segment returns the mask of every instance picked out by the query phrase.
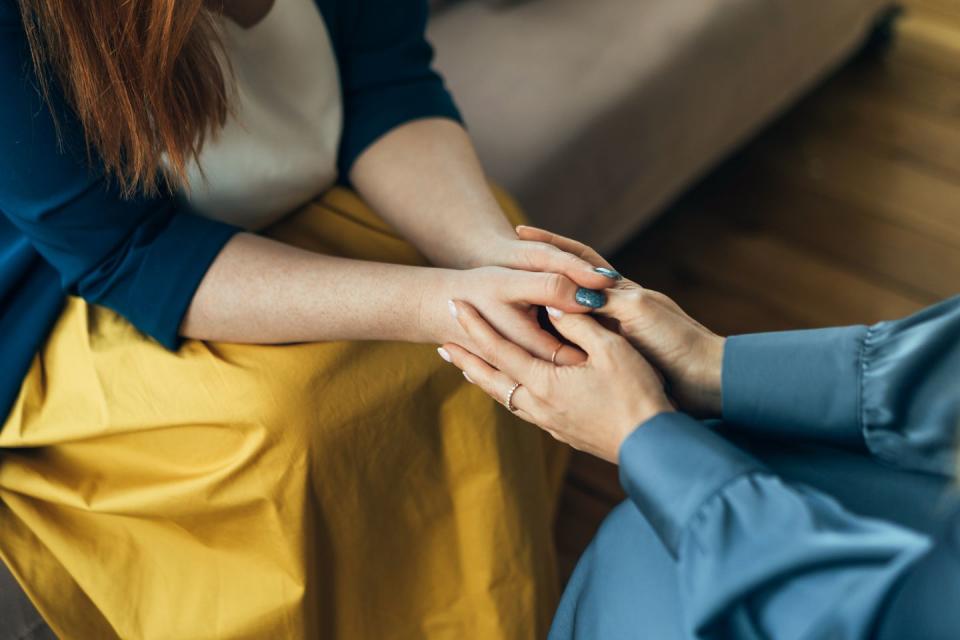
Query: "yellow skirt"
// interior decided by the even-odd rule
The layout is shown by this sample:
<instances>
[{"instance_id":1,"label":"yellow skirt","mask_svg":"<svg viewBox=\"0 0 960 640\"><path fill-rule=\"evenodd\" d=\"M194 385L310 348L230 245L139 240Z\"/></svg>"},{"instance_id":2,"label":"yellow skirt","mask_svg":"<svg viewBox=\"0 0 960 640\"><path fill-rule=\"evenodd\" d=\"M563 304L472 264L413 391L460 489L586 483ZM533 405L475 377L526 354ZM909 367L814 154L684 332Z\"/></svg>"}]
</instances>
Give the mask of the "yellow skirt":
<instances>
[{"instance_id":1,"label":"yellow skirt","mask_svg":"<svg viewBox=\"0 0 960 640\"><path fill-rule=\"evenodd\" d=\"M133 638L375 638L532 638L545 636L558 594L551 530L565 453L466 382L427 345L346 342L258 346L187 341L177 354L165 351L111 311L71 298L43 349L36 358L0 437L0 555L57 634L66 639ZM275 238L316 252L392 263L423 264L425 260L348 190L335 189L266 231ZM503 207L518 219L516 208L503 197Z\"/></svg>"}]
</instances>

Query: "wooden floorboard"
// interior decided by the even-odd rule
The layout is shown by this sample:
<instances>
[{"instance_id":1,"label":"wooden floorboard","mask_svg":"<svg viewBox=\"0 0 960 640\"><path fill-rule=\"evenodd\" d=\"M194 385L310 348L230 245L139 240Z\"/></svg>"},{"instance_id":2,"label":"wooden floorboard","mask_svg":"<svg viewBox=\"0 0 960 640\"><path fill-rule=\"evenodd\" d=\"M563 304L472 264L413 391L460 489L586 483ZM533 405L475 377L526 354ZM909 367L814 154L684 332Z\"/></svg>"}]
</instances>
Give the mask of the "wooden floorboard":
<instances>
[{"instance_id":1,"label":"wooden floorboard","mask_svg":"<svg viewBox=\"0 0 960 640\"><path fill-rule=\"evenodd\" d=\"M789 199L782 196L791 186L774 176L755 184L736 198L718 205L722 215L732 223L762 230L774 236L787 238L812 253L822 255L842 268L855 272L911 299L927 302L951 295L957 291L957 275L960 271L960 253L951 242L874 215L864 209L816 192L795 189Z\"/></svg>"},{"instance_id":2,"label":"wooden floorboard","mask_svg":"<svg viewBox=\"0 0 960 640\"><path fill-rule=\"evenodd\" d=\"M613 257L615 266L647 287L667 292L695 317L722 334L872 322L904 315L960 291L960 3L955 0L909 0L890 51L860 56L828 80L767 131L681 199L654 224ZM567 575L604 516L623 498L614 466L577 453L571 466L557 524L557 540L563 574Z\"/></svg>"},{"instance_id":3,"label":"wooden floorboard","mask_svg":"<svg viewBox=\"0 0 960 640\"><path fill-rule=\"evenodd\" d=\"M815 133L886 157L904 161L920 169L937 173L950 180L960 179L960 128L952 119L912 107L906 102L887 99L871 91L852 88L846 80L853 74L842 74L832 84L828 99L810 99L796 112L795 129L798 135Z\"/></svg>"},{"instance_id":4,"label":"wooden floorboard","mask_svg":"<svg viewBox=\"0 0 960 640\"><path fill-rule=\"evenodd\" d=\"M931 65L919 63L918 59L904 60L889 59L881 62L865 62L859 63L856 74L850 74L849 81L851 86L870 93L880 99L911 106L913 108L948 121L956 121L960 116L960 87L951 86L960 76L960 69L950 73L943 69L938 69Z\"/></svg>"},{"instance_id":5,"label":"wooden floorboard","mask_svg":"<svg viewBox=\"0 0 960 640\"><path fill-rule=\"evenodd\" d=\"M939 72L954 79L960 77L960 42L955 35L960 29L960 21L958 17L957 3L950 0L952 11L945 12L931 7L924 7L921 3L913 2L913 10L909 10L898 26L898 39L896 57L897 63L915 64L930 70Z\"/></svg>"}]
</instances>

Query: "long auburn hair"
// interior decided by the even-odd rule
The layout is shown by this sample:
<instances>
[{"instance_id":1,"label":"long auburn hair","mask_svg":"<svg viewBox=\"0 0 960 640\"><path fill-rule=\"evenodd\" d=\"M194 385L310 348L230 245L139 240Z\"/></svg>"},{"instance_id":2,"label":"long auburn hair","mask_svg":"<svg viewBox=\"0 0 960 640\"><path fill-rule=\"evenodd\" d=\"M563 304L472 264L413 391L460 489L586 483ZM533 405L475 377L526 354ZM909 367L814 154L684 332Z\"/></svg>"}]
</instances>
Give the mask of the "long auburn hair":
<instances>
[{"instance_id":1,"label":"long auburn hair","mask_svg":"<svg viewBox=\"0 0 960 640\"><path fill-rule=\"evenodd\" d=\"M222 51L213 16L201 0L20 0L21 12L41 90L50 104L51 80L56 81L68 105L74 110L83 128L88 153L95 151L101 158L108 175L116 179L126 197L141 191L150 194L174 181L186 185L186 166L199 152L207 136L221 128L229 111Z\"/></svg>"}]
</instances>

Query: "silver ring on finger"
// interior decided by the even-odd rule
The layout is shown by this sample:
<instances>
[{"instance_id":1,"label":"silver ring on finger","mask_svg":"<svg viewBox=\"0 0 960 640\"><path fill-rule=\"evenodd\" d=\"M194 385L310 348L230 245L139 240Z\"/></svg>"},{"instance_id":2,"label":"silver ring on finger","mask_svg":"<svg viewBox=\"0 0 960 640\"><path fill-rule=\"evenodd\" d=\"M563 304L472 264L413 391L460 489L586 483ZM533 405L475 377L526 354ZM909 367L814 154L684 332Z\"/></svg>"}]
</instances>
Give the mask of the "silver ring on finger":
<instances>
[{"instance_id":1,"label":"silver ring on finger","mask_svg":"<svg viewBox=\"0 0 960 640\"><path fill-rule=\"evenodd\" d=\"M514 395L516 391L522 384L518 382L513 384L513 385L507 393L504 403L508 410L512 412L516 412L517 408L512 403Z\"/></svg>"}]
</instances>

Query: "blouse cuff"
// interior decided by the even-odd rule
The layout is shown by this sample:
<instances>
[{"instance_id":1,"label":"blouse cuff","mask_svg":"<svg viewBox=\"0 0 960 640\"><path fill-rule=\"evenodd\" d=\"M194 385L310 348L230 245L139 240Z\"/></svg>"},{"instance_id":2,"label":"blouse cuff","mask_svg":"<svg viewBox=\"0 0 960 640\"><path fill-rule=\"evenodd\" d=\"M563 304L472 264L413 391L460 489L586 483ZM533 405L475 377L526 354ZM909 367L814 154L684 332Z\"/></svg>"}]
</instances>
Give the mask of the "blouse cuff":
<instances>
[{"instance_id":1,"label":"blouse cuff","mask_svg":"<svg viewBox=\"0 0 960 640\"><path fill-rule=\"evenodd\" d=\"M619 471L621 484L633 502L651 524L671 554L675 556L682 533L703 504L733 480L746 474L765 470L760 463L723 439L692 418L682 413L661 413L641 425L624 441L619 454Z\"/></svg>"},{"instance_id":2,"label":"blouse cuff","mask_svg":"<svg viewBox=\"0 0 960 640\"><path fill-rule=\"evenodd\" d=\"M867 328L863 326L754 334L730 337L726 343L722 369L723 417L725 421L771 436L798 436L843 444L864 445L859 416L861 358Z\"/></svg>"},{"instance_id":3,"label":"blouse cuff","mask_svg":"<svg viewBox=\"0 0 960 640\"><path fill-rule=\"evenodd\" d=\"M865 339L862 376L861 417L866 446L874 456L893 466L953 477L957 468L957 439L960 434L960 403L957 392L960 369L960 297L954 297L904 319L872 325Z\"/></svg>"}]
</instances>

